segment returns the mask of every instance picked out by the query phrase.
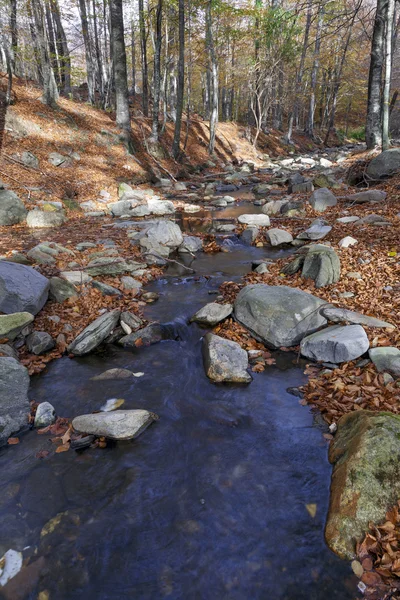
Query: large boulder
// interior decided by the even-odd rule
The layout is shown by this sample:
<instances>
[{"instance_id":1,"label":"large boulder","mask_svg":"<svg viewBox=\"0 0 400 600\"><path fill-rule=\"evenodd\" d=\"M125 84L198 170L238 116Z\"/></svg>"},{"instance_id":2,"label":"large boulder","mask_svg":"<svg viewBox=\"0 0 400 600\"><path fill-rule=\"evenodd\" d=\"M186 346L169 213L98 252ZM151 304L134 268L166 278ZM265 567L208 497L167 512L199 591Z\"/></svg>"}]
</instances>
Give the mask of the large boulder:
<instances>
[{"instance_id":1,"label":"large boulder","mask_svg":"<svg viewBox=\"0 0 400 600\"><path fill-rule=\"evenodd\" d=\"M48 279L31 267L6 261L0 261L0 312L8 314L18 312L28 312L35 315L39 312L46 302L48 297L49 283Z\"/></svg>"},{"instance_id":2,"label":"large boulder","mask_svg":"<svg viewBox=\"0 0 400 600\"><path fill-rule=\"evenodd\" d=\"M10 341L12 341L34 320L34 316L27 312L20 312L4 315L0 315L0 339L5 338Z\"/></svg>"},{"instance_id":3,"label":"large boulder","mask_svg":"<svg viewBox=\"0 0 400 600\"><path fill-rule=\"evenodd\" d=\"M301 290L285 286L271 286L263 284L255 284L244 287L237 296L234 307L236 319L250 331L256 338L272 348L288 347L296 345L301 341L304 336L317 330L326 324L326 319L319 313L319 309L325 304L323 300Z\"/></svg>"},{"instance_id":4,"label":"large boulder","mask_svg":"<svg viewBox=\"0 0 400 600\"><path fill-rule=\"evenodd\" d=\"M337 200L333 193L327 188L320 188L315 190L309 199L309 202L314 210L317 212L324 212L328 208L332 206L336 206Z\"/></svg>"},{"instance_id":5,"label":"large boulder","mask_svg":"<svg viewBox=\"0 0 400 600\"><path fill-rule=\"evenodd\" d=\"M153 198L149 198L147 202L147 207L150 213L156 215L160 215L174 214L175 210L174 204L170 201L165 200L161 200L157 197Z\"/></svg>"},{"instance_id":6,"label":"large boulder","mask_svg":"<svg viewBox=\"0 0 400 600\"><path fill-rule=\"evenodd\" d=\"M378 371L381 372L387 371L396 377L400 377L400 350L395 347L377 347L375 348L371 348L369 352L369 356Z\"/></svg>"},{"instance_id":7,"label":"large boulder","mask_svg":"<svg viewBox=\"0 0 400 600\"><path fill-rule=\"evenodd\" d=\"M68 352L78 356L81 356L89 353L100 345L111 333L118 323L120 315L120 310L115 309L100 316L82 331L68 347Z\"/></svg>"},{"instance_id":8,"label":"large boulder","mask_svg":"<svg viewBox=\"0 0 400 600\"><path fill-rule=\"evenodd\" d=\"M238 217L239 223L244 224L251 226L255 226L264 227L270 225L270 220L268 215L262 214L243 214Z\"/></svg>"},{"instance_id":9,"label":"large boulder","mask_svg":"<svg viewBox=\"0 0 400 600\"><path fill-rule=\"evenodd\" d=\"M15 224L25 220L27 213L24 205L17 195L13 192L5 189L0 189L0 226L7 226Z\"/></svg>"},{"instance_id":10,"label":"large boulder","mask_svg":"<svg viewBox=\"0 0 400 600\"><path fill-rule=\"evenodd\" d=\"M330 503L325 533L328 546L342 558L354 559L356 542L363 538L371 521L377 523L384 521L386 512L395 504L400 496L400 416L392 414L360 410L345 415L338 421L338 430L330 446L329 459L333 466Z\"/></svg>"},{"instance_id":11,"label":"large boulder","mask_svg":"<svg viewBox=\"0 0 400 600\"><path fill-rule=\"evenodd\" d=\"M302 355L317 361L321 361L333 363L340 363L350 361L360 357L369 349L369 341L364 329L359 325L350 325L346 326L334 325L305 337L301 342L300 349Z\"/></svg>"},{"instance_id":12,"label":"large boulder","mask_svg":"<svg viewBox=\"0 0 400 600\"><path fill-rule=\"evenodd\" d=\"M183 235L183 242L178 249L178 253L187 253L192 254L201 251L203 247L203 243L201 238L195 236L191 236Z\"/></svg>"},{"instance_id":13,"label":"large boulder","mask_svg":"<svg viewBox=\"0 0 400 600\"><path fill-rule=\"evenodd\" d=\"M226 318L231 315L233 308L231 304L227 304L209 303L203 307L191 318L191 322L196 322L204 325L213 327Z\"/></svg>"},{"instance_id":14,"label":"large boulder","mask_svg":"<svg viewBox=\"0 0 400 600\"><path fill-rule=\"evenodd\" d=\"M55 212L36 210L30 210L27 215L27 223L28 227L33 228L44 228L59 227L64 223L66 219L65 215L63 211L53 211Z\"/></svg>"},{"instance_id":15,"label":"large boulder","mask_svg":"<svg viewBox=\"0 0 400 600\"><path fill-rule=\"evenodd\" d=\"M340 280L340 261L339 257L332 247L319 244L314 244L309 246L305 247L298 251L296 258L283 268L282 272L288 275L292 275L302 268L302 277L314 280L317 288L325 287Z\"/></svg>"},{"instance_id":16,"label":"large boulder","mask_svg":"<svg viewBox=\"0 0 400 600\"><path fill-rule=\"evenodd\" d=\"M106 437L117 440L126 440L133 439L139 436L152 422L158 418L155 414L145 410L135 409L137 410L118 410L111 412L103 412L78 416L73 419L72 426L77 432Z\"/></svg>"},{"instance_id":17,"label":"large boulder","mask_svg":"<svg viewBox=\"0 0 400 600\"><path fill-rule=\"evenodd\" d=\"M28 398L29 376L27 369L19 363L16 359L9 357L0 357L0 446L6 444L9 437L28 424L28 419L30 411L30 407Z\"/></svg>"},{"instance_id":18,"label":"large boulder","mask_svg":"<svg viewBox=\"0 0 400 600\"><path fill-rule=\"evenodd\" d=\"M177 224L167 220L156 220L146 227L140 240L140 244L144 249L149 250L155 248L157 252L159 247L164 247L172 251L176 250L183 242L183 238L181 230Z\"/></svg>"},{"instance_id":19,"label":"large boulder","mask_svg":"<svg viewBox=\"0 0 400 600\"><path fill-rule=\"evenodd\" d=\"M207 375L212 381L217 382L248 383L252 380L251 375L247 372L248 364L248 356L246 351L237 343L218 336L209 332L203 339L203 359L205 370Z\"/></svg>"},{"instance_id":20,"label":"large boulder","mask_svg":"<svg viewBox=\"0 0 400 600\"><path fill-rule=\"evenodd\" d=\"M367 168L366 173L369 178L373 180L377 180L392 176L400 170L400 148L391 148L393 149L386 150L371 160Z\"/></svg>"},{"instance_id":21,"label":"large boulder","mask_svg":"<svg viewBox=\"0 0 400 600\"><path fill-rule=\"evenodd\" d=\"M285 244L291 243L293 240L291 233L285 230L277 228L272 228L267 231L266 236L267 239L272 246L279 246Z\"/></svg>"}]
</instances>

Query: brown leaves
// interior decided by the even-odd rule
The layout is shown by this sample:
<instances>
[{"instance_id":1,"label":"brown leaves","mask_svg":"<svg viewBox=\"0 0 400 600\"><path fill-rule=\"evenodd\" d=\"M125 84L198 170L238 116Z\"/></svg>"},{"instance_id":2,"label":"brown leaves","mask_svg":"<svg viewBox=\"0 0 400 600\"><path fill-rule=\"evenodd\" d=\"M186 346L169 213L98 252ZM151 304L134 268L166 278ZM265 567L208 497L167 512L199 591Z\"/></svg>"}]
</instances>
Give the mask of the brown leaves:
<instances>
[{"instance_id":1,"label":"brown leaves","mask_svg":"<svg viewBox=\"0 0 400 600\"><path fill-rule=\"evenodd\" d=\"M18 437L10 437L9 439L8 437L7 444L10 445L15 445L19 444L20 441Z\"/></svg>"}]
</instances>

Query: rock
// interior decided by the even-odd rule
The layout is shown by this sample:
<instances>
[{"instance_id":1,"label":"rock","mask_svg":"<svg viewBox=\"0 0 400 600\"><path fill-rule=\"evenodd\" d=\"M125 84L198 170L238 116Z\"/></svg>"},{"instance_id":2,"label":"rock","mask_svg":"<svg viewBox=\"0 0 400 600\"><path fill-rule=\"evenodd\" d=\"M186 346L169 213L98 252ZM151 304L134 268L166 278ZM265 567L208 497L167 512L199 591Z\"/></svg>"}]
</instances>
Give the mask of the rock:
<instances>
[{"instance_id":1,"label":"rock","mask_svg":"<svg viewBox=\"0 0 400 600\"><path fill-rule=\"evenodd\" d=\"M48 402L41 402L38 406L36 411L34 423L34 427L38 428L42 428L47 427L53 423L56 419L55 410L53 406Z\"/></svg>"},{"instance_id":2,"label":"rock","mask_svg":"<svg viewBox=\"0 0 400 600\"><path fill-rule=\"evenodd\" d=\"M28 227L32 228L36 228L59 227L64 223L66 219L64 212L62 211L49 212L37 210L30 210L27 215L27 223Z\"/></svg>"},{"instance_id":3,"label":"rock","mask_svg":"<svg viewBox=\"0 0 400 600\"><path fill-rule=\"evenodd\" d=\"M238 343L220 337L209 332L203 339L203 360L206 374L212 381L217 382L248 383L253 379L247 371L248 366L248 356L246 351L240 347Z\"/></svg>"},{"instance_id":4,"label":"rock","mask_svg":"<svg viewBox=\"0 0 400 600\"><path fill-rule=\"evenodd\" d=\"M109 256L111 257L102 257L94 259L89 262L87 266L86 271L90 276L109 275L116 275L124 273L130 270L125 260L121 257Z\"/></svg>"},{"instance_id":5,"label":"rock","mask_svg":"<svg viewBox=\"0 0 400 600\"><path fill-rule=\"evenodd\" d=\"M333 363L339 363L351 361L363 355L369 348L369 343L367 335L361 325L350 325L344 326L338 325L334 325L305 337L301 342L300 346L301 354L316 361L321 361Z\"/></svg>"},{"instance_id":6,"label":"rock","mask_svg":"<svg viewBox=\"0 0 400 600\"><path fill-rule=\"evenodd\" d=\"M114 368L105 371L98 375L91 378L92 381L115 380L119 380L130 379L134 376L133 372L123 368Z\"/></svg>"},{"instance_id":7,"label":"rock","mask_svg":"<svg viewBox=\"0 0 400 600\"><path fill-rule=\"evenodd\" d=\"M283 206L288 203L288 199L283 199L279 200L276 200L270 201L263 205L262 210L261 208L262 213L267 215L270 216L274 216L280 214Z\"/></svg>"},{"instance_id":8,"label":"rock","mask_svg":"<svg viewBox=\"0 0 400 600\"><path fill-rule=\"evenodd\" d=\"M100 345L111 333L118 323L121 314L119 310L113 310L100 316L82 331L68 347L68 352L77 356L81 356L89 353Z\"/></svg>"},{"instance_id":9,"label":"rock","mask_svg":"<svg viewBox=\"0 0 400 600\"><path fill-rule=\"evenodd\" d=\"M297 239L315 241L324 238L331 231L332 227L324 224L320 222L315 222L305 231L301 233L297 236Z\"/></svg>"},{"instance_id":10,"label":"rock","mask_svg":"<svg viewBox=\"0 0 400 600\"><path fill-rule=\"evenodd\" d=\"M52 255L48 253L43 251L40 247L40 243L39 245L35 247L28 251L27 256L34 262L38 264L43 264L56 265L56 259Z\"/></svg>"},{"instance_id":11,"label":"rock","mask_svg":"<svg viewBox=\"0 0 400 600\"><path fill-rule=\"evenodd\" d=\"M361 218L357 216L344 216L346 217L341 217L335 220L338 222L347 224L350 223L358 221Z\"/></svg>"},{"instance_id":12,"label":"rock","mask_svg":"<svg viewBox=\"0 0 400 600\"><path fill-rule=\"evenodd\" d=\"M0 344L0 357L10 357L15 359L18 360L18 353L11 345L5 344Z\"/></svg>"},{"instance_id":13,"label":"rock","mask_svg":"<svg viewBox=\"0 0 400 600\"><path fill-rule=\"evenodd\" d=\"M268 184L263 183L259 183L252 187L252 192L257 195L267 195L269 192L271 188L272 187Z\"/></svg>"},{"instance_id":14,"label":"rock","mask_svg":"<svg viewBox=\"0 0 400 600\"><path fill-rule=\"evenodd\" d=\"M149 198L147 202L147 206L150 214L157 215L163 215L172 214L176 211L174 205L171 201L161 200L157 198Z\"/></svg>"},{"instance_id":15,"label":"rock","mask_svg":"<svg viewBox=\"0 0 400 600\"><path fill-rule=\"evenodd\" d=\"M8 314L18 312L28 312L35 315L39 312L46 302L48 297L49 283L48 279L31 267L6 261L0 261L0 312Z\"/></svg>"},{"instance_id":16,"label":"rock","mask_svg":"<svg viewBox=\"0 0 400 600\"><path fill-rule=\"evenodd\" d=\"M289 193L304 193L311 192L314 190L314 186L312 182L310 181L306 181L296 184L291 184L289 187Z\"/></svg>"},{"instance_id":17,"label":"rock","mask_svg":"<svg viewBox=\"0 0 400 600\"><path fill-rule=\"evenodd\" d=\"M174 185L174 190L177 191L186 191L187 189L187 187L185 183L181 182L175 182Z\"/></svg>"},{"instance_id":18,"label":"rock","mask_svg":"<svg viewBox=\"0 0 400 600\"><path fill-rule=\"evenodd\" d=\"M95 243L91 242L82 242L76 245L76 249L81 252L89 248L94 248L98 246Z\"/></svg>"},{"instance_id":19,"label":"rock","mask_svg":"<svg viewBox=\"0 0 400 600\"><path fill-rule=\"evenodd\" d=\"M194 322L213 327L231 315L233 308L232 304L225 304L209 303L199 310L189 321Z\"/></svg>"},{"instance_id":20,"label":"rock","mask_svg":"<svg viewBox=\"0 0 400 600\"><path fill-rule=\"evenodd\" d=\"M362 279L362 276L360 272L348 272L347 274L346 272L346 277L351 279L355 279L359 280Z\"/></svg>"},{"instance_id":21,"label":"rock","mask_svg":"<svg viewBox=\"0 0 400 600\"><path fill-rule=\"evenodd\" d=\"M56 302L61 303L68 299L72 297L75 297L79 294L73 284L66 280L59 277L52 277L50 280L49 298Z\"/></svg>"},{"instance_id":22,"label":"rock","mask_svg":"<svg viewBox=\"0 0 400 600\"><path fill-rule=\"evenodd\" d=\"M127 311L121 313L120 321L128 326L134 331L141 327L143 324L142 320L135 314Z\"/></svg>"},{"instance_id":23,"label":"rock","mask_svg":"<svg viewBox=\"0 0 400 600\"><path fill-rule=\"evenodd\" d=\"M138 347L151 345L159 342L165 339L169 339L164 328L160 323L151 323L151 324L139 330L121 338L118 342L121 345L125 348L130 348L134 349Z\"/></svg>"},{"instance_id":24,"label":"rock","mask_svg":"<svg viewBox=\"0 0 400 600\"><path fill-rule=\"evenodd\" d=\"M366 203L370 202L374 203L381 202L385 200L387 196L386 192L382 190L365 190L345 197L346 200L353 203Z\"/></svg>"},{"instance_id":25,"label":"rock","mask_svg":"<svg viewBox=\"0 0 400 600\"><path fill-rule=\"evenodd\" d=\"M0 189L0 226L8 226L19 223L25 220L27 213L27 211L23 203L15 193L11 191L3 189Z\"/></svg>"},{"instance_id":26,"label":"rock","mask_svg":"<svg viewBox=\"0 0 400 600\"><path fill-rule=\"evenodd\" d=\"M74 285L82 285L92 281L92 277L83 271L64 271L60 273L61 278L65 279L65 280Z\"/></svg>"},{"instance_id":27,"label":"rock","mask_svg":"<svg viewBox=\"0 0 400 600\"><path fill-rule=\"evenodd\" d=\"M219 198L210 202L211 205L213 206L220 207L222 208L227 206L227 202L223 198Z\"/></svg>"},{"instance_id":28,"label":"rock","mask_svg":"<svg viewBox=\"0 0 400 600\"><path fill-rule=\"evenodd\" d=\"M240 238L245 244L252 245L256 240L259 233L259 227L249 226L241 233Z\"/></svg>"},{"instance_id":29,"label":"rock","mask_svg":"<svg viewBox=\"0 0 400 600\"><path fill-rule=\"evenodd\" d=\"M195 236L191 236L183 235L183 243L179 246L178 251L180 253L195 253L201 251L203 247L203 243L201 238Z\"/></svg>"},{"instance_id":30,"label":"rock","mask_svg":"<svg viewBox=\"0 0 400 600\"><path fill-rule=\"evenodd\" d=\"M139 281L130 276L125 276L121 278L121 282L124 289L132 291L133 290L137 290L137 291L141 288L143 284Z\"/></svg>"},{"instance_id":31,"label":"rock","mask_svg":"<svg viewBox=\"0 0 400 600\"><path fill-rule=\"evenodd\" d=\"M23 565L23 557L22 553L12 549L8 549L5 553L0 559L0 563L2 567L0 571L0 588L2 588L12 579L16 577L21 570ZM6 587L4 598L16 598L15 594L10 596L9 592L10 586ZM18 587L19 591L22 588Z\"/></svg>"},{"instance_id":32,"label":"rock","mask_svg":"<svg viewBox=\"0 0 400 600\"><path fill-rule=\"evenodd\" d=\"M397 378L400 377L400 350L395 347L377 347L375 348L371 348L369 352L369 356L379 373L380 372L387 371Z\"/></svg>"},{"instance_id":33,"label":"rock","mask_svg":"<svg viewBox=\"0 0 400 600\"><path fill-rule=\"evenodd\" d=\"M103 295L110 296L120 296L123 294L120 290L109 285L98 281L92 281L91 285L96 289L98 289Z\"/></svg>"},{"instance_id":34,"label":"rock","mask_svg":"<svg viewBox=\"0 0 400 600\"><path fill-rule=\"evenodd\" d=\"M400 170L400 148L393 148L382 152L371 160L367 168L366 173L369 178L373 180L377 180L392 176Z\"/></svg>"},{"instance_id":35,"label":"rock","mask_svg":"<svg viewBox=\"0 0 400 600\"><path fill-rule=\"evenodd\" d=\"M336 252L331 247L320 244L314 244L301 249L297 258L284 269L282 273L293 274L302 267L302 277L314 280L317 288L325 287L340 280L340 260Z\"/></svg>"},{"instance_id":36,"label":"rock","mask_svg":"<svg viewBox=\"0 0 400 600\"><path fill-rule=\"evenodd\" d=\"M129 440L138 437L153 421L159 418L155 415L145 410L138 410L118 410L111 412L105 412L94 414L81 415L73 419L72 424L73 428L79 433L85 433L117 440Z\"/></svg>"},{"instance_id":37,"label":"rock","mask_svg":"<svg viewBox=\"0 0 400 600\"><path fill-rule=\"evenodd\" d=\"M395 326L389 323L373 317L366 316L361 313L345 309L346 308L339 308L331 306L321 308L321 313L328 321L335 322L347 322L347 323L364 325L368 327L387 328L394 328Z\"/></svg>"},{"instance_id":38,"label":"rock","mask_svg":"<svg viewBox=\"0 0 400 600\"><path fill-rule=\"evenodd\" d=\"M356 239L351 236L346 236L339 241L338 245L342 248L348 248L348 247L356 245L358 242Z\"/></svg>"},{"instance_id":39,"label":"rock","mask_svg":"<svg viewBox=\"0 0 400 600\"><path fill-rule=\"evenodd\" d=\"M68 157L56 152L54 152L49 154L49 158L48 159L51 164L56 167L63 165L66 166L65 163L67 163L69 167L70 160L69 157Z\"/></svg>"},{"instance_id":40,"label":"rock","mask_svg":"<svg viewBox=\"0 0 400 600\"><path fill-rule=\"evenodd\" d=\"M316 190L315 190L309 199L309 202L314 210L317 212L324 212L328 208L332 206L336 206L337 200L333 193L327 188L321 188Z\"/></svg>"},{"instance_id":41,"label":"rock","mask_svg":"<svg viewBox=\"0 0 400 600\"><path fill-rule=\"evenodd\" d=\"M280 210L280 214L286 217L296 217L304 214L305 210L304 201L288 201L282 205Z\"/></svg>"},{"instance_id":42,"label":"rock","mask_svg":"<svg viewBox=\"0 0 400 600\"><path fill-rule=\"evenodd\" d=\"M26 265L31 266L31 262L25 255L21 253L16 251L12 251L12 255L8 257L4 256L0 258L0 260L4 260L9 262L13 262Z\"/></svg>"},{"instance_id":43,"label":"rock","mask_svg":"<svg viewBox=\"0 0 400 600\"><path fill-rule=\"evenodd\" d=\"M260 274L268 273L269 272L268 265L267 263L262 263L255 268L254 271Z\"/></svg>"},{"instance_id":44,"label":"rock","mask_svg":"<svg viewBox=\"0 0 400 600\"><path fill-rule=\"evenodd\" d=\"M34 316L28 312L19 312L5 315L0 315L0 339L5 338L10 341L13 341L22 331L26 327L34 321Z\"/></svg>"},{"instance_id":45,"label":"rock","mask_svg":"<svg viewBox=\"0 0 400 600\"><path fill-rule=\"evenodd\" d=\"M397 415L361 410L344 415L338 422L338 429L329 449L329 460L333 465L330 504L325 532L325 536L328 546L342 558L354 559L356 542L362 540L369 527L369 522L380 523L385 521L385 514L397 501L400 495L400 474L399 463L396 457L400 456L400 420Z\"/></svg>"},{"instance_id":46,"label":"rock","mask_svg":"<svg viewBox=\"0 0 400 600\"><path fill-rule=\"evenodd\" d=\"M28 151L23 151L25 152L22 152L20 160L26 166L31 167L35 169L39 169L39 161L37 157L32 153Z\"/></svg>"},{"instance_id":47,"label":"rock","mask_svg":"<svg viewBox=\"0 0 400 600\"><path fill-rule=\"evenodd\" d=\"M356 226L365 225L363 224L382 225L390 225L392 224L384 219L386 218L381 215L374 214L370 214L366 216L357 220L356 225Z\"/></svg>"},{"instance_id":48,"label":"rock","mask_svg":"<svg viewBox=\"0 0 400 600\"><path fill-rule=\"evenodd\" d=\"M124 200L122 199L114 203L109 204L108 206L111 212L112 216L117 217L121 217L127 215L131 216L132 210L138 206L140 200Z\"/></svg>"},{"instance_id":49,"label":"rock","mask_svg":"<svg viewBox=\"0 0 400 600\"><path fill-rule=\"evenodd\" d=\"M46 332L38 331L34 331L29 335L27 336L26 343L28 351L36 355L39 355L51 350L55 347L55 343L51 336Z\"/></svg>"},{"instance_id":50,"label":"rock","mask_svg":"<svg viewBox=\"0 0 400 600\"><path fill-rule=\"evenodd\" d=\"M30 407L28 398L29 378L28 370L13 358L7 357L0 357L0 446L6 444L9 437L28 424L28 418L30 411Z\"/></svg>"},{"instance_id":51,"label":"rock","mask_svg":"<svg viewBox=\"0 0 400 600\"><path fill-rule=\"evenodd\" d=\"M177 249L183 242L183 238L182 233L178 225L170 221L157 220L153 222L144 230L143 235L140 239L140 245L147 250L154 249L158 251L159 247L165 247L173 251Z\"/></svg>"},{"instance_id":52,"label":"rock","mask_svg":"<svg viewBox=\"0 0 400 600\"><path fill-rule=\"evenodd\" d=\"M326 319L320 314L318 309L324 305L324 301L312 295L295 288L284 286L271 286L263 284L246 285L239 293L234 304L235 318L253 334L255 338L273 348L288 347L298 344L304 336L315 331L326 324Z\"/></svg>"},{"instance_id":53,"label":"rock","mask_svg":"<svg viewBox=\"0 0 400 600\"><path fill-rule=\"evenodd\" d=\"M320 188L336 189L340 188L340 184L336 181L334 177L329 175L323 174L319 174L313 179L313 183L315 187Z\"/></svg>"},{"instance_id":54,"label":"rock","mask_svg":"<svg viewBox=\"0 0 400 600\"><path fill-rule=\"evenodd\" d=\"M267 239L272 246L277 246L290 243L293 241L293 237L288 231L277 228L274 228L267 231L266 236Z\"/></svg>"},{"instance_id":55,"label":"rock","mask_svg":"<svg viewBox=\"0 0 400 600\"><path fill-rule=\"evenodd\" d=\"M125 182L120 182L118 188L118 197L120 198L127 192L132 192L134 191L132 187Z\"/></svg>"},{"instance_id":56,"label":"rock","mask_svg":"<svg viewBox=\"0 0 400 600\"><path fill-rule=\"evenodd\" d=\"M333 166L333 163L329 160L322 157L319 160L321 166L325 168L329 168Z\"/></svg>"},{"instance_id":57,"label":"rock","mask_svg":"<svg viewBox=\"0 0 400 600\"><path fill-rule=\"evenodd\" d=\"M231 204L235 203L235 198L231 196L227 195L226 195L222 197L222 201L223 199L227 204Z\"/></svg>"},{"instance_id":58,"label":"rock","mask_svg":"<svg viewBox=\"0 0 400 600\"><path fill-rule=\"evenodd\" d=\"M270 220L268 216L264 214L243 214L238 217L238 222L246 225L264 227L270 225Z\"/></svg>"}]
</instances>

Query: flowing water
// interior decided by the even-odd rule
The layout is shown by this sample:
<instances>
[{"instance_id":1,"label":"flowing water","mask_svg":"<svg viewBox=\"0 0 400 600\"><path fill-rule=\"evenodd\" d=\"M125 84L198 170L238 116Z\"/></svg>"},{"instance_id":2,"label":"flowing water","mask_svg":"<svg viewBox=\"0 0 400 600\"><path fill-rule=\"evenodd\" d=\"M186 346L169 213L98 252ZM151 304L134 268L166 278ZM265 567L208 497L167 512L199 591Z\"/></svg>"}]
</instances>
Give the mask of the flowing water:
<instances>
[{"instance_id":1,"label":"flowing water","mask_svg":"<svg viewBox=\"0 0 400 600\"><path fill-rule=\"evenodd\" d=\"M35 454L49 446L48 438L31 431L21 435L20 445L0 450L1 493L0 498L0 554L9 548L28 548L24 553L41 559L42 576L27 575L21 598L37 599L39 591L48 590L50 600L117 600L121 599L228 600L351 600L357 585L348 565L329 551L324 542L323 531L328 502L331 469L327 459L327 446L321 428L308 407L300 406L299 399L285 391L304 382L304 364L291 353L276 353L276 364L255 375L251 385L214 385L205 376L201 356L201 339L205 331L187 320L202 305L212 300L222 281L237 280L250 269L253 258L280 256L281 252L245 246L232 239L228 243L229 252L212 255L202 254L192 263L197 273L190 277L172 267L163 278L145 288L160 293L158 302L145 308L146 318L173 324L177 339L129 352L115 348L80 359L64 358L50 364L46 372L32 378L31 397L39 402L50 401L56 407L58 415L71 417L98 409L110 397L125 398L124 409L143 408L156 412L161 418L134 441L115 444L107 448L63 453L39 460ZM133 380L92 382L92 377L114 366L144 372L144 376ZM58 515L57 524L47 535L41 536L43 526ZM316 515L312 518L305 505L316 504Z\"/></svg>"}]
</instances>

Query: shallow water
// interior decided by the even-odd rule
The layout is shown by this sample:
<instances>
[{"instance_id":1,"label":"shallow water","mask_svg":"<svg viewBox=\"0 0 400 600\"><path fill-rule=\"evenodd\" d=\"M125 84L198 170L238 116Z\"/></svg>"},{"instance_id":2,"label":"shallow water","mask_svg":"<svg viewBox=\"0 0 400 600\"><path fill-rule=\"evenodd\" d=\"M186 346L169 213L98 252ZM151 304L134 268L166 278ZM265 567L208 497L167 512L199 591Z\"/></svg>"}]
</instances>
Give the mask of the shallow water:
<instances>
[{"instance_id":1,"label":"shallow water","mask_svg":"<svg viewBox=\"0 0 400 600\"><path fill-rule=\"evenodd\" d=\"M249 270L252 259L281 254L231 243L231 252L200 256L194 262L195 276L178 276L174 266L165 277L147 287L160 293L158 302L146 308L146 318L174 324L178 339L131 351L116 349L75 360L64 358L52 363L46 371L32 380L31 397L38 401L51 401L62 417L96 410L110 397L126 398L124 408L147 408L161 417L135 441L78 453L71 451L40 460L34 455L49 446L48 438L32 431L20 436L21 444L0 450L1 493L0 498L0 549L32 547L25 552L44 558L46 567L38 582L31 576L24 598L36 598L39 591L48 589L51 600L187 599L344 600L355 598L355 580L348 565L329 551L324 542L323 531L328 501L331 468L327 460L327 444L309 409L285 389L304 383L304 364L297 364L294 354L277 353L277 364L254 376L251 385L215 385L205 377L201 356L201 338L205 330L187 323L190 315L210 300L222 281L236 279ZM90 381L92 377L112 367L124 367L146 375L132 381ZM40 531L50 519L68 510L54 531L41 538ZM317 504L315 519L308 514L306 504Z\"/></svg>"}]
</instances>

